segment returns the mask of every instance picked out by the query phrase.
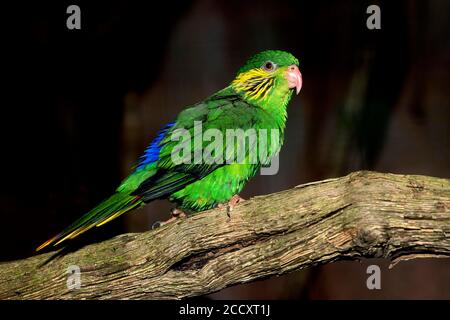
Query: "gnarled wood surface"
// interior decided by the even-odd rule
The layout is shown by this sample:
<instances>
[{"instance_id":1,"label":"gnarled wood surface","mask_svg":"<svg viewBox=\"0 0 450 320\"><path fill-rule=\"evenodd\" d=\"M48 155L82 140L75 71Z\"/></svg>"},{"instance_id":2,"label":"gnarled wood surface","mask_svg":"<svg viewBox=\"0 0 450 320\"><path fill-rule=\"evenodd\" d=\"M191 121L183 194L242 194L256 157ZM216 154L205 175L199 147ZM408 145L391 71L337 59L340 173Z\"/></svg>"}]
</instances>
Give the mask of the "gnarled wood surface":
<instances>
[{"instance_id":1,"label":"gnarled wood surface","mask_svg":"<svg viewBox=\"0 0 450 320\"><path fill-rule=\"evenodd\" d=\"M42 254L23 260L0 264L0 299L165 299L191 297L210 293L232 285L343 259L357 259L361 257L388 257L395 263L402 259L450 256L450 180L423 176L384 174L372 172L355 172L344 177L305 184L289 190L253 198L238 205L228 220L225 209L217 209L203 212L152 231L139 234L124 234L103 242L86 246L74 252L49 260L53 253ZM67 289L67 268L71 265L79 265L81 285L80 289Z\"/></svg>"}]
</instances>

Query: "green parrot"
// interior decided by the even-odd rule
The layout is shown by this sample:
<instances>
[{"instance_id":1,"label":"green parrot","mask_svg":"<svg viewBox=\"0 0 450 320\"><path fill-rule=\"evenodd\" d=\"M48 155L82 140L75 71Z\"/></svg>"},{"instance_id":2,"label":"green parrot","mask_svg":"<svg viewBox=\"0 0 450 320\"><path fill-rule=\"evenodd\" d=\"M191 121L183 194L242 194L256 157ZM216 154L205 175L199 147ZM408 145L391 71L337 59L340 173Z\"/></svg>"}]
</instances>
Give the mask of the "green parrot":
<instances>
[{"instance_id":1,"label":"green parrot","mask_svg":"<svg viewBox=\"0 0 450 320\"><path fill-rule=\"evenodd\" d=\"M294 90L298 94L302 86L302 76L299 70L299 61L289 52L269 50L254 55L239 69L235 78L228 86L203 101L187 107L170 123L163 127L145 151L131 174L122 181L115 193L54 237L44 243L35 250L38 251L52 244L56 246L65 240L74 238L95 226L98 227L131 210L142 206L156 199L166 199L177 205L172 211L172 217L166 223L186 214L226 205L229 213L241 199L238 195L247 183L258 171L261 167L269 165L271 158L279 152L284 139L284 132L287 116L287 106ZM275 130L279 135L268 136L265 143L259 143L262 135L256 135L257 139L243 139L227 140L228 144L216 143L208 159L203 158L211 142L200 135L210 132L221 135L226 136L229 130L241 130L245 132L266 132ZM252 157L257 149L259 157ZM195 127L201 125L201 132Z\"/></svg>"}]
</instances>

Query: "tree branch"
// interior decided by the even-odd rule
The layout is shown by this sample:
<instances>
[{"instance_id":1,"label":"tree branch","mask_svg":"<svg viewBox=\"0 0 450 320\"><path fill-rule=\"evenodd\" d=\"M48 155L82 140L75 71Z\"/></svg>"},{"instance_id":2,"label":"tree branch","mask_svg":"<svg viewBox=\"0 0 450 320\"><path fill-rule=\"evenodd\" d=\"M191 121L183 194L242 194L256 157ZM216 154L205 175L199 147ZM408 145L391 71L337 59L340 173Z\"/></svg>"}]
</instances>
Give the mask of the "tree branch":
<instances>
[{"instance_id":1,"label":"tree branch","mask_svg":"<svg viewBox=\"0 0 450 320\"><path fill-rule=\"evenodd\" d=\"M344 177L311 183L273 194L255 197L236 206L229 220L224 208L206 211L157 229L139 234L124 234L103 242L86 246L75 252L63 255L44 264L54 253L41 254L27 259L0 264L0 299L159 299L182 298L207 294L232 285L343 259L358 259L362 257L379 257L390 258L394 264L403 259L450 256L450 180L423 176L385 174L370 172L356 172ZM75 264L81 268L81 289L67 289L67 267Z\"/></svg>"}]
</instances>

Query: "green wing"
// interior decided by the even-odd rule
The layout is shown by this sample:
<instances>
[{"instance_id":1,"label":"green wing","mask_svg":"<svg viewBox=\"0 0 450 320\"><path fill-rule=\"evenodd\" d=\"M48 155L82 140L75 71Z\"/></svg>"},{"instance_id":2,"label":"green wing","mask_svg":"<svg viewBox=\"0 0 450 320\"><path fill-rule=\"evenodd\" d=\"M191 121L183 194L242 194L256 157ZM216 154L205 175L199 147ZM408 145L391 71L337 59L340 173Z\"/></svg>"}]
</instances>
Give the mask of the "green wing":
<instances>
[{"instance_id":1,"label":"green wing","mask_svg":"<svg viewBox=\"0 0 450 320\"><path fill-rule=\"evenodd\" d=\"M234 148L234 154L228 154L224 143L218 153L226 155L221 163L196 163L192 160L198 155L202 155L203 151L211 142L205 141L200 137L201 144L192 143L196 139L194 127L196 121L201 121L203 134L207 129L218 129L225 138L226 129L239 129L246 130L254 127L264 111L245 102L230 89L225 89L207 100L183 111L179 115L174 125L170 130L164 140L161 141L162 147L160 151L159 158L155 166L155 173L143 180L132 194L142 197L143 202L148 202L155 199L163 198L208 175L218 168L227 164L227 160L234 156L238 147ZM173 163L172 153L176 147L180 145L180 141L172 140L172 136L178 130L186 130L191 137L191 163ZM250 145L244 150L247 152L256 146Z\"/></svg>"}]
</instances>

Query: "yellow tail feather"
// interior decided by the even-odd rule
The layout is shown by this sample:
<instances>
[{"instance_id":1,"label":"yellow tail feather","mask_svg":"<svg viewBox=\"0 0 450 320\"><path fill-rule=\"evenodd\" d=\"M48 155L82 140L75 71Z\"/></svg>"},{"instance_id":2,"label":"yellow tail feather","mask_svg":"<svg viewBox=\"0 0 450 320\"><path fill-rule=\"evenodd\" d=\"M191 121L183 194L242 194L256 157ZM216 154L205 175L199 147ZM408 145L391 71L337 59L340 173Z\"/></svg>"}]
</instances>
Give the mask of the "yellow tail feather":
<instances>
[{"instance_id":1,"label":"yellow tail feather","mask_svg":"<svg viewBox=\"0 0 450 320\"><path fill-rule=\"evenodd\" d=\"M142 203L138 199L140 198L134 198L130 203L129 201L129 206L112 213L103 220L98 221L94 221L84 226L79 227L65 235L64 236L64 232L59 234L43 243L43 244L36 248L36 252L41 250L53 243L53 246L56 246L64 241L69 239L73 239L95 226L99 227L116 218L122 214L140 205Z\"/></svg>"}]
</instances>

